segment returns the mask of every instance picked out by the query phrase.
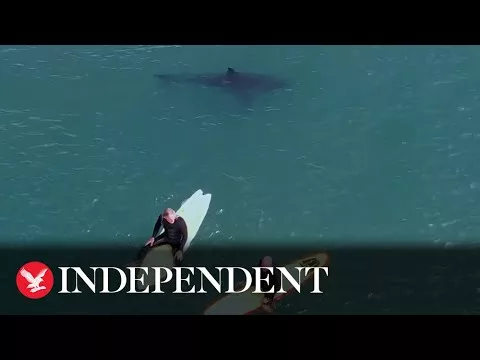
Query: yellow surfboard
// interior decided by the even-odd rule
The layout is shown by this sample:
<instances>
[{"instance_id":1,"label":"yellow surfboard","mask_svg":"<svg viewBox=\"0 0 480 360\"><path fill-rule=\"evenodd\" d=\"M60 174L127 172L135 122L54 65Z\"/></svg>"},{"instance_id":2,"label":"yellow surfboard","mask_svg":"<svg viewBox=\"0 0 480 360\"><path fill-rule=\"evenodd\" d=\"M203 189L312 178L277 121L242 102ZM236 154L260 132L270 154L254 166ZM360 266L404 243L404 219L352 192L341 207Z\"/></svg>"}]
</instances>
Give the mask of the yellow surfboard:
<instances>
[{"instance_id":1,"label":"yellow surfboard","mask_svg":"<svg viewBox=\"0 0 480 360\"><path fill-rule=\"evenodd\" d=\"M253 294L254 289L252 286L248 291L237 294L229 294L221 298L210 304L204 312L204 315L248 315L260 309L264 294ZM296 277L298 273L295 267L314 267L327 266L329 259L327 253L318 253L313 255L297 260L285 266L292 276ZM281 299L292 292L294 288L288 280L283 282L283 287L286 293L276 294L273 300L277 301ZM306 277L303 272L299 281L303 284L313 276L313 272L311 270Z\"/></svg>"}]
</instances>

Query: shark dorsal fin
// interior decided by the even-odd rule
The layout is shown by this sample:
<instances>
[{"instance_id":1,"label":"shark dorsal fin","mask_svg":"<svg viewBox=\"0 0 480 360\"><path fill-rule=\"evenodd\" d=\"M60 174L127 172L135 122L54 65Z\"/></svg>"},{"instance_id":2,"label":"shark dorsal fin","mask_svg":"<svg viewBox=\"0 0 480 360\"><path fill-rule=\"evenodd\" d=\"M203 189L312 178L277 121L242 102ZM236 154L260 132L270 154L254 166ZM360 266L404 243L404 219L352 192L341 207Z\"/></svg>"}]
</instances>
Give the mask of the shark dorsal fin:
<instances>
[{"instance_id":1,"label":"shark dorsal fin","mask_svg":"<svg viewBox=\"0 0 480 360\"><path fill-rule=\"evenodd\" d=\"M238 73L235 71L236 70L230 67L228 67L227 70L226 74L228 75L232 75Z\"/></svg>"}]
</instances>

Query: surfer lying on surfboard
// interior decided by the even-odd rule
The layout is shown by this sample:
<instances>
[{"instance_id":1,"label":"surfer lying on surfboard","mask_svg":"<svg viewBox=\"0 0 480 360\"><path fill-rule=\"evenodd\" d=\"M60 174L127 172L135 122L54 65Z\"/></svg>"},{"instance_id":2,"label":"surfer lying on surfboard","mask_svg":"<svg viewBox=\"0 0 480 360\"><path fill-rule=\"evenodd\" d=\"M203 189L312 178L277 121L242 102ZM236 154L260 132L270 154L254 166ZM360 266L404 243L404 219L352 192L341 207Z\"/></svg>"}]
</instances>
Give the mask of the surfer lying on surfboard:
<instances>
[{"instance_id":1,"label":"surfer lying on surfboard","mask_svg":"<svg viewBox=\"0 0 480 360\"><path fill-rule=\"evenodd\" d=\"M174 210L168 207L158 218L155 224L152 235L137 255L136 262L140 262L151 249L152 248L166 244L171 245L172 247L175 258L175 266L181 266L181 262L183 258L183 249L188 238L187 226L185 221L182 217L178 216ZM162 227L162 225L165 231L158 235Z\"/></svg>"},{"instance_id":2,"label":"surfer lying on surfboard","mask_svg":"<svg viewBox=\"0 0 480 360\"><path fill-rule=\"evenodd\" d=\"M274 311L275 307L274 299L276 292L280 291L280 287L281 273L275 266L271 257L270 256L266 256L259 260L257 267L273 267L274 269L273 275L268 269L261 269L261 291L264 292L270 291L273 287L275 292L269 293L265 293L261 301L261 306L263 310L270 313ZM243 287L244 283L243 282L238 285ZM254 273L251 275L254 277ZM266 281L262 279L267 279Z\"/></svg>"}]
</instances>

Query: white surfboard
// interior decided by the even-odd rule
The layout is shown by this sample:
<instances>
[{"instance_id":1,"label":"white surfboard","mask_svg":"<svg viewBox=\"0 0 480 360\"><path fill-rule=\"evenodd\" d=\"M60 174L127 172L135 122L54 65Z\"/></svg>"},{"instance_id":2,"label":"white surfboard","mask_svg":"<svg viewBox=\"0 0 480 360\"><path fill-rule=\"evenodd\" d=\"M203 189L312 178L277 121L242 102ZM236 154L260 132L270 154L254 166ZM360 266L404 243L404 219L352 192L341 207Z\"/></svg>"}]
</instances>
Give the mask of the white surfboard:
<instances>
[{"instance_id":1,"label":"white surfboard","mask_svg":"<svg viewBox=\"0 0 480 360\"><path fill-rule=\"evenodd\" d=\"M210 304L204 312L204 315L248 315L260 309L263 301L263 294L253 294L254 288L253 285L248 291L237 294L229 294ZM317 253L317 254L297 260L285 266L295 279L299 275L295 267L300 266L308 267L325 266L328 264L328 255L324 253ZM285 296L291 293L295 288L284 277L283 288L287 293L276 294L274 298L275 301L279 301ZM299 281L303 284L313 276L313 272L311 270L306 277L303 272Z\"/></svg>"},{"instance_id":2,"label":"white surfboard","mask_svg":"<svg viewBox=\"0 0 480 360\"><path fill-rule=\"evenodd\" d=\"M186 252L199 230L208 211L211 200L212 194L203 194L203 190L197 190L192 196L183 202L180 208L177 212L177 215L181 216L185 221L187 225L188 234L188 238L186 243L184 247L184 252Z\"/></svg>"},{"instance_id":3,"label":"white surfboard","mask_svg":"<svg viewBox=\"0 0 480 360\"><path fill-rule=\"evenodd\" d=\"M188 238L184 247L184 253L187 251L198 232L205 217L208 211L212 195L210 194L204 194L202 190L197 190L192 196L184 201L181 206L181 207L175 212L185 220L187 226ZM172 247L169 245L162 245L151 250L145 257L139 266L144 267L173 267L174 263L174 258L172 252ZM149 274L145 276L145 287L154 283L154 273L149 271ZM163 233L164 229L160 232ZM142 290L142 287L138 287Z\"/></svg>"}]
</instances>

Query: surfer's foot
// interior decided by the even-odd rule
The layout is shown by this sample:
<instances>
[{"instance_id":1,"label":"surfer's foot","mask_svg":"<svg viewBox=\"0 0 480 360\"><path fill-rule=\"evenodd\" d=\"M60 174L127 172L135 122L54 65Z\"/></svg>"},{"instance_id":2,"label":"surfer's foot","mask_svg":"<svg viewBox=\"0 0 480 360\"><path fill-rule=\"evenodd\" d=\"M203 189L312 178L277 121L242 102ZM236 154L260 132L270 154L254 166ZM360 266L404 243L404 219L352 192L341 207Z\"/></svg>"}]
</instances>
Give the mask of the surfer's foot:
<instances>
[{"instance_id":1,"label":"surfer's foot","mask_svg":"<svg viewBox=\"0 0 480 360\"><path fill-rule=\"evenodd\" d=\"M270 313L272 313L274 309L273 309L271 305L268 305L264 304L263 306L262 304L262 309L267 312Z\"/></svg>"},{"instance_id":2,"label":"surfer's foot","mask_svg":"<svg viewBox=\"0 0 480 360\"><path fill-rule=\"evenodd\" d=\"M264 297L263 301L262 302L262 309L270 313L274 311L274 302L272 298L268 297Z\"/></svg>"}]
</instances>

